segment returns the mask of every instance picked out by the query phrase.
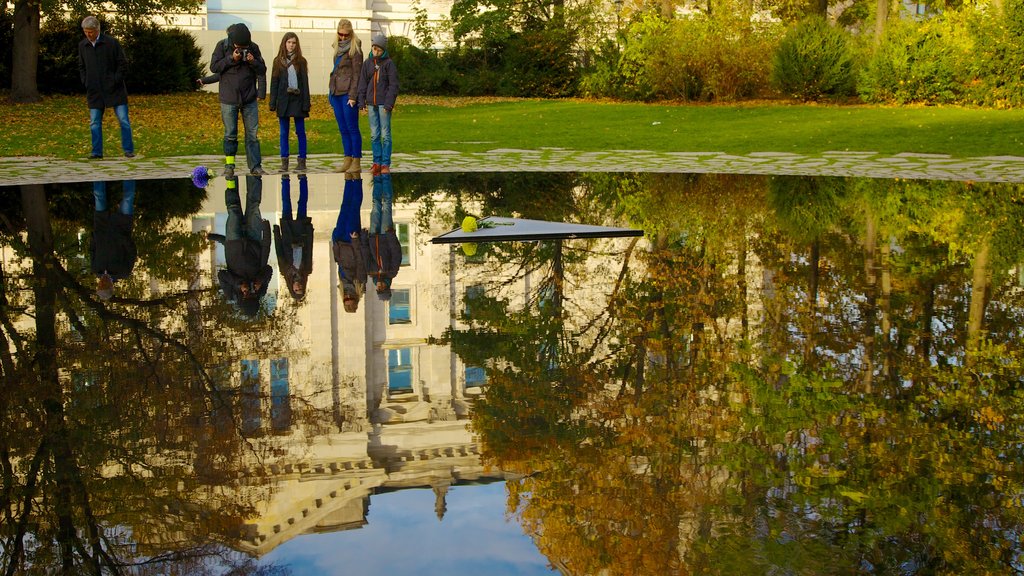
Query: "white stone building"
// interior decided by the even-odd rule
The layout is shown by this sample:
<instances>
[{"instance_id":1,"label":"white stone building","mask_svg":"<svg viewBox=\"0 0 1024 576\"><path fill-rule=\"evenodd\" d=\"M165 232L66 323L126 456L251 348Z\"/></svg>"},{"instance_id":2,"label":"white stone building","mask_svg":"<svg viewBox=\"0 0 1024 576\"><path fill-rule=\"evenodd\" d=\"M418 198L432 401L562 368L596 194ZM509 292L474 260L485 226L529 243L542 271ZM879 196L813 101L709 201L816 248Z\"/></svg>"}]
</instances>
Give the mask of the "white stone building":
<instances>
[{"instance_id":1,"label":"white stone building","mask_svg":"<svg viewBox=\"0 0 1024 576\"><path fill-rule=\"evenodd\" d=\"M418 10L424 13L429 23L436 25L447 18L451 7L451 0L402 0L386 2L382 0L208 0L196 13L166 17L165 24L188 30L195 36L207 63L216 43L224 38L227 27L238 22L246 24L268 63L277 51L283 34L290 31L298 34L303 52L309 63L311 91L315 94L326 94L337 21L343 18L351 20L357 36L362 41L364 54L368 54L371 35L380 32L389 37L404 36L415 42L414 24ZM206 90L217 90L215 85Z\"/></svg>"}]
</instances>

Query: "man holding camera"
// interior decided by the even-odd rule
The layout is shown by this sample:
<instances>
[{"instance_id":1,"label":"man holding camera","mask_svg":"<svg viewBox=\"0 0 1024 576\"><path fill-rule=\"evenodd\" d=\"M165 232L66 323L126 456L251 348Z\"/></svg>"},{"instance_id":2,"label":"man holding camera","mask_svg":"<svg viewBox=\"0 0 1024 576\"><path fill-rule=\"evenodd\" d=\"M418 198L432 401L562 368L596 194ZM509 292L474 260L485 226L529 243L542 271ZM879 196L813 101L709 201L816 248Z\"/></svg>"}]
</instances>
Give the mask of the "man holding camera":
<instances>
[{"instance_id":1,"label":"man holding camera","mask_svg":"<svg viewBox=\"0 0 1024 576\"><path fill-rule=\"evenodd\" d=\"M228 27L228 39L218 43L214 50L209 71L219 75L219 92L224 128L225 177L231 178L234 174L236 153L238 146L238 118L241 113L244 130L246 156L251 175L264 175L258 135L258 121L257 84L260 78L265 78L266 66L257 44L251 41L251 33L244 24L238 23Z\"/></svg>"}]
</instances>

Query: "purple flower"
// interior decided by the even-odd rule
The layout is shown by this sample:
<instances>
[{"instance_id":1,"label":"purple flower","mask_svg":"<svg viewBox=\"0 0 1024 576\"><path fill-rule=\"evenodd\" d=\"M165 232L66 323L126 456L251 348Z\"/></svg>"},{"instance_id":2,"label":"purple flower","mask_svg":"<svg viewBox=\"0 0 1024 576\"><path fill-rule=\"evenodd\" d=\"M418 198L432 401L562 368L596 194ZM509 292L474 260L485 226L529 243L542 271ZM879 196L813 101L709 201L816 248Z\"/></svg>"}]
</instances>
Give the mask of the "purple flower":
<instances>
[{"instance_id":1,"label":"purple flower","mask_svg":"<svg viewBox=\"0 0 1024 576\"><path fill-rule=\"evenodd\" d=\"M206 188L211 177L209 170L204 166L197 166L192 172L192 182L197 188L204 189Z\"/></svg>"}]
</instances>

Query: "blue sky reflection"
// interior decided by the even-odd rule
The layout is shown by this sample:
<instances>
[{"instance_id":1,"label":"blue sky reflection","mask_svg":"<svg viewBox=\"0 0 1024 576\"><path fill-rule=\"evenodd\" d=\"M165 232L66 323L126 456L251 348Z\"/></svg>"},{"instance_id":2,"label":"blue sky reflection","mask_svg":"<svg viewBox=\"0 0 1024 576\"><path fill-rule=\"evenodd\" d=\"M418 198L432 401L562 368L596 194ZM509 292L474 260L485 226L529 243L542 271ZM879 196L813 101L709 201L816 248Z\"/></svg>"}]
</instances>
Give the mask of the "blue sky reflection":
<instances>
[{"instance_id":1,"label":"blue sky reflection","mask_svg":"<svg viewBox=\"0 0 1024 576\"><path fill-rule=\"evenodd\" d=\"M544 558L514 519L505 520L506 492L503 482L493 484L452 486L447 493L447 512L443 521L438 521L434 511L435 494L429 489L414 489L371 496L367 525L360 529L334 533L305 535L286 542L265 557L262 562L288 566L294 575L314 574L377 575L415 574L419 576L433 575L486 574L490 576L552 574Z\"/></svg>"}]
</instances>

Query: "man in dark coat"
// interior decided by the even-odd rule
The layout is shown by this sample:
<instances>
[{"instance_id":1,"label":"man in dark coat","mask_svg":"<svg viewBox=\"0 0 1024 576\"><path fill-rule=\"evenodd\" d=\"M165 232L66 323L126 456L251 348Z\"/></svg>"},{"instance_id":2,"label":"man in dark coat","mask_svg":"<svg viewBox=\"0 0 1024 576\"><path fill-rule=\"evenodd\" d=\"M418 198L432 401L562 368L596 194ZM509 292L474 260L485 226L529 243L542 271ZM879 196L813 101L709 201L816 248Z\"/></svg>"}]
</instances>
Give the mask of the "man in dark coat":
<instances>
[{"instance_id":1,"label":"man in dark coat","mask_svg":"<svg viewBox=\"0 0 1024 576\"><path fill-rule=\"evenodd\" d=\"M261 76L265 83L266 65L257 44L251 41L251 33L244 24L238 23L228 27L228 38L216 44L211 60L210 71L219 75L219 96L225 132L223 145L225 157L225 177L233 176L235 167L235 156L238 146L238 118L241 113L244 130L247 162L252 175L264 175L258 135L258 81Z\"/></svg>"},{"instance_id":2,"label":"man in dark coat","mask_svg":"<svg viewBox=\"0 0 1024 576\"><path fill-rule=\"evenodd\" d=\"M228 214L226 224L225 235L213 234L207 236L212 240L223 243L226 263L226 268L218 271L218 279L223 293L228 300L236 303L245 315L253 316L258 312L262 296L266 294L272 274L272 269L268 264L271 248L271 233L269 221L262 218L260 207L262 195L262 177L246 175L247 191L244 212L240 200L237 177L228 178L225 193L225 201Z\"/></svg>"},{"instance_id":3,"label":"man in dark coat","mask_svg":"<svg viewBox=\"0 0 1024 576\"><path fill-rule=\"evenodd\" d=\"M106 34L102 34L99 21L95 16L86 16L81 24L85 37L78 45L78 64L81 81L87 92L87 103L90 110L90 127L92 148L90 158L99 159L103 157L102 121L105 108L113 108L120 125L122 146L125 156L130 158L135 156L131 125L129 120L127 92L125 82L128 69L128 62L124 52L117 40Z\"/></svg>"},{"instance_id":4,"label":"man in dark coat","mask_svg":"<svg viewBox=\"0 0 1024 576\"><path fill-rule=\"evenodd\" d=\"M94 217L94 226L90 243L90 268L97 278L97 296L102 300L108 300L113 296L114 282L131 276L137 257L136 246L132 237L135 190L135 181L124 181L123 186L123 198L115 211L109 211L107 182L98 181L93 183L93 189L95 206Z\"/></svg>"}]
</instances>

